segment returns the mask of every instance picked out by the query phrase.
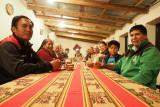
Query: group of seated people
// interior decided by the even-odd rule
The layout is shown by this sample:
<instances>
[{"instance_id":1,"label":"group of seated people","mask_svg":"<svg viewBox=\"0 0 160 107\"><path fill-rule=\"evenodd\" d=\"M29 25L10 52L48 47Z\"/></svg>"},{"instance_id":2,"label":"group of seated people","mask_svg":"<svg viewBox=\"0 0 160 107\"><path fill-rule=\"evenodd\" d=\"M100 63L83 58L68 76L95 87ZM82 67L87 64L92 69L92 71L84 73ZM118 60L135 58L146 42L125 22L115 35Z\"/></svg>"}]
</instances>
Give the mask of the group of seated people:
<instances>
[{"instance_id":1,"label":"group of seated people","mask_svg":"<svg viewBox=\"0 0 160 107\"><path fill-rule=\"evenodd\" d=\"M63 49L61 45L59 44L55 44L53 48L53 41L50 39L44 39L40 47L37 52L37 54L41 59L45 61L50 61L48 62L55 60L53 59L58 59L62 61L64 61L67 57L68 59L69 48L66 48L64 53L63 50Z\"/></svg>"},{"instance_id":2,"label":"group of seated people","mask_svg":"<svg viewBox=\"0 0 160 107\"><path fill-rule=\"evenodd\" d=\"M129 49L125 52L124 56L117 54L120 48L120 44L117 40L112 40L107 44L103 41L99 43L99 46L97 45L86 50L87 55L83 58L83 56L80 52L80 49L76 49L76 53L74 54L73 59L78 61L82 59L85 59L87 66L94 66L98 68L103 68L110 69L115 71L119 74L141 84L145 85L153 89L156 89L156 79L160 69L160 53L158 49L151 43L149 41L147 37L147 29L142 25L135 25L129 30L130 35L130 39L132 44L129 45ZM68 56L69 51L68 47L63 53L63 49L60 45L56 44L53 47L53 41L49 39L45 39L40 47L36 53L32 48L32 44L28 41L32 38L34 24L28 17L20 15L21 16L16 16L12 19L11 30L13 34L6 38L1 41L0 42L0 84L8 82L28 74L39 73L43 73L58 70L61 66L61 61L65 60Z\"/></svg>"},{"instance_id":3,"label":"group of seated people","mask_svg":"<svg viewBox=\"0 0 160 107\"><path fill-rule=\"evenodd\" d=\"M96 62L100 62L108 64L112 64L117 62L121 57L122 59L122 55L118 54L119 48L120 48L120 44L119 42L115 40L110 40L112 41L108 42L108 45L103 41L99 43L99 46L97 45L86 50L86 54L87 54L85 58L86 62L86 65L90 67L92 67Z\"/></svg>"}]
</instances>

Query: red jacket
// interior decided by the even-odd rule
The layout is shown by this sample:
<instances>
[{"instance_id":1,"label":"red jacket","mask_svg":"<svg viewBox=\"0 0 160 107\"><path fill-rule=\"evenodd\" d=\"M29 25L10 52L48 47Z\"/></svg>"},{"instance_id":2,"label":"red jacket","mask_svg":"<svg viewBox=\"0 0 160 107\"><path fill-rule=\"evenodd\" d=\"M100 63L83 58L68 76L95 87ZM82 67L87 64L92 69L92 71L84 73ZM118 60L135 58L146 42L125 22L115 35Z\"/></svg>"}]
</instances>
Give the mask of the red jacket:
<instances>
[{"instance_id":1,"label":"red jacket","mask_svg":"<svg viewBox=\"0 0 160 107\"><path fill-rule=\"evenodd\" d=\"M7 42L11 42L15 43L19 48L20 46L17 39L12 35L11 35L7 38L5 38L5 39L1 41L0 46L4 43Z\"/></svg>"},{"instance_id":2,"label":"red jacket","mask_svg":"<svg viewBox=\"0 0 160 107\"><path fill-rule=\"evenodd\" d=\"M41 48L37 53L40 58L45 61L50 61L48 62L53 61L54 55L53 57L53 53L48 51L43 48Z\"/></svg>"}]
</instances>

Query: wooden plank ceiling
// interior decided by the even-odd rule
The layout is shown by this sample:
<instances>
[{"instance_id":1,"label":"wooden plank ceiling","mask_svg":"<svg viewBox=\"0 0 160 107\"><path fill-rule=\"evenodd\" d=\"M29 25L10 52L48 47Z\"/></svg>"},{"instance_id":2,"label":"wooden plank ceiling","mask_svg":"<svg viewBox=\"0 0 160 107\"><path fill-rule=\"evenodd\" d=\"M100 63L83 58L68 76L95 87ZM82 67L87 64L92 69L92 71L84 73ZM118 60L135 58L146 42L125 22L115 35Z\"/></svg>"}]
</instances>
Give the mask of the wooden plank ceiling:
<instances>
[{"instance_id":1,"label":"wooden plank ceiling","mask_svg":"<svg viewBox=\"0 0 160 107\"><path fill-rule=\"evenodd\" d=\"M121 30L125 24L130 23L132 23L133 18L140 14L144 14L148 13L149 9L153 4L157 2L157 0L49 0L37 0L24 0L26 4L27 9L32 10L37 18L44 19L44 25L45 25L58 36L72 39L96 43L99 42L104 39L115 33L116 30Z\"/></svg>"}]
</instances>

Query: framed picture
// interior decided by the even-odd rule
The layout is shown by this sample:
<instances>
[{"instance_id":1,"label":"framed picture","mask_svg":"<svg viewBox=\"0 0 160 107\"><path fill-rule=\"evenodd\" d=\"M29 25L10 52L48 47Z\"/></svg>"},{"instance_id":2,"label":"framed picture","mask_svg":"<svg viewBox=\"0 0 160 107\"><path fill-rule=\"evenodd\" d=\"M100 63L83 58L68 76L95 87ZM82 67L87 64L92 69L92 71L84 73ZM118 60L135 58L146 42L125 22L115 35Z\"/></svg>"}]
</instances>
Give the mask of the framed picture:
<instances>
[{"instance_id":1,"label":"framed picture","mask_svg":"<svg viewBox=\"0 0 160 107\"><path fill-rule=\"evenodd\" d=\"M40 29L40 35L43 35L43 29Z\"/></svg>"},{"instance_id":2,"label":"framed picture","mask_svg":"<svg viewBox=\"0 0 160 107\"><path fill-rule=\"evenodd\" d=\"M47 39L50 39L49 35L47 35Z\"/></svg>"},{"instance_id":3,"label":"framed picture","mask_svg":"<svg viewBox=\"0 0 160 107\"><path fill-rule=\"evenodd\" d=\"M12 15L14 12L13 6L12 5L8 3L7 5L6 3L6 12L9 14L7 15Z\"/></svg>"}]
</instances>

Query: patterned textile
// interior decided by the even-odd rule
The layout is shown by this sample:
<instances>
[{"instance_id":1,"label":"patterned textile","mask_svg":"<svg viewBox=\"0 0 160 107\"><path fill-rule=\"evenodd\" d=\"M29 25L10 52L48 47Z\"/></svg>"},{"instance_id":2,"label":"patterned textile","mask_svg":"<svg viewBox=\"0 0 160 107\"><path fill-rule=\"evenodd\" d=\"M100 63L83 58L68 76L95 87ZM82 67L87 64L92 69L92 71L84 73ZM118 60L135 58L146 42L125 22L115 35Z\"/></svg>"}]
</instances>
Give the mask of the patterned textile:
<instances>
[{"instance_id":1,"label":"patterned textile","mask_svg":"<svg viewBox=\"0 0 160 107\"><path fill-rule=\"evenodd\" d=\"M97 107L109 107L107 106L116 107L125 107L123 106L129 107L133 106L140 107L145 107L150 106L159 107L160 103L160 93L159 93L152 89L135 82L115 73L115 72L105 69L88 68L83 64L75 64L75 67L73 71L59 71L50 73L36 74L31 74L2 85L0 85L0 107L11 107L15 106L17 107L21 106L42 107L40 106L49 107L57 106L72 107L92 107L90 106Z\"/></svg>"},{"instance_id":2,"label":"patterned textile","mask_svg":"<svg viewBox=\"0 0 160 107\"><path fill-rule=\"evenodd\" d=\"M73 50L80 49L82 48L77 44L73 47Z\"/></svg>"}]
</instances>

